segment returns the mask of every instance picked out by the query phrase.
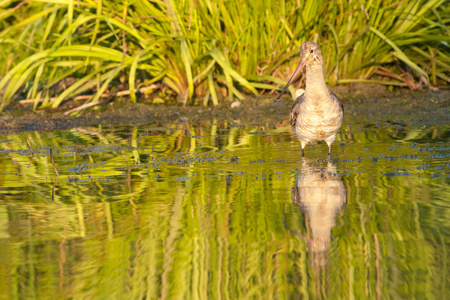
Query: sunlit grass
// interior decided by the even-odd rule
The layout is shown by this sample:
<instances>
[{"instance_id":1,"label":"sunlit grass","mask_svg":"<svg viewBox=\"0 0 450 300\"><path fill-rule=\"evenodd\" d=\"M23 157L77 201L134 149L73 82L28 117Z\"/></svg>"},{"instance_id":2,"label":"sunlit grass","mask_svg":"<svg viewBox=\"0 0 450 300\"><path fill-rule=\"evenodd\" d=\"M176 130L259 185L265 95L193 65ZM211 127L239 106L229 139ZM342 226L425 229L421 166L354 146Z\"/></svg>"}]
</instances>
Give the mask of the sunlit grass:
<instances>
[{"instance_id":1,"label":"sunlit grass","mask_svg":"<svg viewBox=\"0 0 450 300\"><path fill-rule=\"evenodd\" d=\"M448 38L450 31L448 27L450 9L444 0L384 1L350 1L346 3L338 1L206 1L144 1L40 0L20 3L9 1L0 2L0 41L3 50L0 55L2 77L0 83L2 109L14 100L35 99L35 108L58 107L63 101L81 94L96 94L86 102L98 100L103 93L111 93L118 89L129 89L131 101L137 102L137 89L159 82L158 89L151 89L157 97L166 100L176 97L185 103L191 103L195 97L205 104L219 104L221 94L227 99L243 99L245 95L254 95L279 89L285 84L299 60L299 47L304 41L313 40L319 43L325 58L324 71L329 84L369 81L395 86L408 86L413 89L450 83L450 68ZM55 93L55 87L64 77L75 77L78 81L61 93Z\"/></svg>"}]
</instances>

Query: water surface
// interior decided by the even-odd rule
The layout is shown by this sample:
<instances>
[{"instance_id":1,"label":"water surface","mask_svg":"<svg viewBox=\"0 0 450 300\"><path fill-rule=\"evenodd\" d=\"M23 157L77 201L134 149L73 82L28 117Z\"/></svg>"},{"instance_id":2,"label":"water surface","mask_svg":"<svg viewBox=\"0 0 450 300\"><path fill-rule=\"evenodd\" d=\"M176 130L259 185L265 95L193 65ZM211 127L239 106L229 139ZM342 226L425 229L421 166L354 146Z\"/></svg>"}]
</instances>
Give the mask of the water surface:
<instances>
[{"instance_id":1,"label":"water surface","mask_svg":"<svg viewBox=\"0 0 450 300\"><path fill-rule=\"evenodd\" d=\"M0 137L0 295L10 298L157 299L244 299L248 298L377 299L444 299L448 297L450 216L449 126L440 123L408 125L399 122L346 120L332 148L332 160L327 159L325 142L307 147L302 160L300 144L286 122L259 124L208 121L192 123L183 119L174 123L151 123L141 126L99 126L52 132L27 132ZM51 149L59 177L55 176L50 156Z\"/></svg>"}]
</instances>

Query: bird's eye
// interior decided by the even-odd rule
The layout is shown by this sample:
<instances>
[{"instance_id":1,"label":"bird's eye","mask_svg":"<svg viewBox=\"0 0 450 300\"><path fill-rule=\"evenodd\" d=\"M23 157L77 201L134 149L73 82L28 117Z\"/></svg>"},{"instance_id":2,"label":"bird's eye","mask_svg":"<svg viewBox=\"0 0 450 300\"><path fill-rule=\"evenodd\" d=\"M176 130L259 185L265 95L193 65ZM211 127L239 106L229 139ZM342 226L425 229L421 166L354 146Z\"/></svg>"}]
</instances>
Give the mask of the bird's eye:
<instances>
[{"instance_id":1,"label":"bird's eye","mask_svg":"<svg viewBox=\"0 0 450 300\"><path fill-rule=\"evenodd\" d=\"M310 53L313 53L313 50L311 50Z\"/></svg>"}]
</instances>

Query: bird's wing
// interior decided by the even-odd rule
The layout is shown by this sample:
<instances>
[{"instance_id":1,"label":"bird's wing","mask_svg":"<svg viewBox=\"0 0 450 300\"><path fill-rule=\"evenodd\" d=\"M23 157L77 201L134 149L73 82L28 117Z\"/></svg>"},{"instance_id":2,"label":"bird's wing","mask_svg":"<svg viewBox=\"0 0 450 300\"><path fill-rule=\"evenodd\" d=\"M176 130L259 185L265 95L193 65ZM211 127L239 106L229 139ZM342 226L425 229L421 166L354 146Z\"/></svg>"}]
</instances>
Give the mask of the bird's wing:
<instances>
[{"instance_id":1,"label":"bird's wing","mask_svg":"<svg viewBox=\"0 0 450 300\"><path fill-rule=\"evenodd\" d=\"M332 97L333 97L338 100L338 101L340 105L340 107L342 111L343 114L344 112L344 108L343 104L339 99L334 93L330 91Z\"/></svg>"},{"instance_id":2,"label":"bird's wing","mask_svg":"<svg viewBox=\"0 0 450 300\"><path fill-rule=\"evenodd\" d=\"M301 103L304 99L304 94L303 94L297 98L292 107L290 115L290 125L293 127L295 127L297 119L297 117L300 111L300 105Z\"/></svg>"}]
</instances>

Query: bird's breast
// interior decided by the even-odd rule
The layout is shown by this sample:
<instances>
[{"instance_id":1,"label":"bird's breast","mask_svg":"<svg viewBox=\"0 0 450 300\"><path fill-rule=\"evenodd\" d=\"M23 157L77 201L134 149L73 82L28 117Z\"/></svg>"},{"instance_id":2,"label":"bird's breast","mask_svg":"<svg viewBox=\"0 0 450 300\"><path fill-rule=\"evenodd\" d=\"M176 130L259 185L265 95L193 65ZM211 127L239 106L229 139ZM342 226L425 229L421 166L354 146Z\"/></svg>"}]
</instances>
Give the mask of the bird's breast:
<instances>
[{"instance_id":1,"label":"bird's breast","mask_svg":"<svg viewBox=\"0 0 450 300\"><path fill-rule=\"evenodd\" d=\"M343 114L339 106L339 103L330 103L326 101L316 101L317 104L304 105L300 111L297 120L295 131L300 135L312 141L324 139L332 135L336 134L342 123Z\"/></svg>"}]
</instances>

